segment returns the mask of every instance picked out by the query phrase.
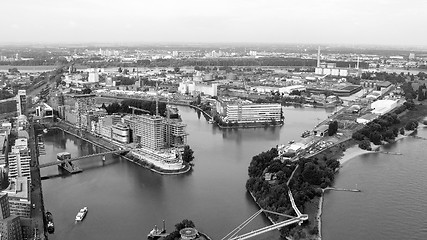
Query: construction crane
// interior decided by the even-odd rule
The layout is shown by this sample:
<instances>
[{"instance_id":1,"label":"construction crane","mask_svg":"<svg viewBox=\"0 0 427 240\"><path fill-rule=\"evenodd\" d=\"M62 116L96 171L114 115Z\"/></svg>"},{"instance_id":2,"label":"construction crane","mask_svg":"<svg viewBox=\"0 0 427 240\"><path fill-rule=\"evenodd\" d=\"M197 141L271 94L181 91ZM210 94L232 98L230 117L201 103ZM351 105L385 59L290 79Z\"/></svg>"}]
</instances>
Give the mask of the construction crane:
<instances>
[{"instance_id":1,"label":"construction crane","mask_svg":"<svg viewBox=\"0 0 427 240\"><path fill-rule=\"evenodd\" d=\"M150 114L150 111L146 110L131 106L128 107L132 109L132 115L135 115L135 110L141 111L141 112L145 113Z\"/></svg>"}]
</instances>

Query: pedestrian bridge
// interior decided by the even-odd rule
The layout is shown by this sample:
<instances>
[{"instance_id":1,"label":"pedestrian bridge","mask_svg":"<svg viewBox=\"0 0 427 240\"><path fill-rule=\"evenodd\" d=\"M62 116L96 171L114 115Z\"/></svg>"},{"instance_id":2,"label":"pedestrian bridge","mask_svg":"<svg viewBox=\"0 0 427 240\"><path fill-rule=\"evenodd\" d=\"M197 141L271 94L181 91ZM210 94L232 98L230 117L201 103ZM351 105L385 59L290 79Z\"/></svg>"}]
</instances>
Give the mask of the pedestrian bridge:
<instances>
[{"instance_id":1,"label":"pedestrian bridge","mask_svg":"<svg viewBox=\"0 0 427 240\"><path fill-rule=\"evenodd\" d=\"M127 149L123 149L121 150L116 150L105 152L98 153L94 154L77 157L69 159L67 159L59 161L58 160L53 162L45 163L39 165L39 168L43 168L53 166L80 160L84 160L89 159L93 157L99 156L103 156L109 154L119 154L124 153L130 151Z\"/></svg>"}]
</instances>

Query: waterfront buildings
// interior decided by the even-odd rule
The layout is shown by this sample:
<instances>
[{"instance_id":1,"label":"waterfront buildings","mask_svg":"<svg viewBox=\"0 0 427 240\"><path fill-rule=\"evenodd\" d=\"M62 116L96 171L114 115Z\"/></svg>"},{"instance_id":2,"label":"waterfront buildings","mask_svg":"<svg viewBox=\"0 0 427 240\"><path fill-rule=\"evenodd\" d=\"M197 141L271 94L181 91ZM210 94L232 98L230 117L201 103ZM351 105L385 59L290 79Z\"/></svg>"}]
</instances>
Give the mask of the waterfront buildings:
<instances>
[{"instance_id":1,"label":"waterfront buildings","mask_svg":"<svg viewBox=\"0 0 427 240\"><path fill-rule=\"evenodd\" d=\"M282 109L281 104L272 103L270 104L256 104L249 101L238 100L236 101L232 101L218 100L216 108L221 117L224 122L250 123L274 122L278 123L282 121Z\"/></svg>"}]
</instances>

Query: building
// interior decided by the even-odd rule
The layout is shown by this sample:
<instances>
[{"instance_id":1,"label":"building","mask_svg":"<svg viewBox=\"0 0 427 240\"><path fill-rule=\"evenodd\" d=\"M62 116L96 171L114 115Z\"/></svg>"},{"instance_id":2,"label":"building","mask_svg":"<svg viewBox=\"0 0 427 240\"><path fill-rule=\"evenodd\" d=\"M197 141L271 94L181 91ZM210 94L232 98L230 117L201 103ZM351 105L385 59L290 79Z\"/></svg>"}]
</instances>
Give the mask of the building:
<instances>
[{"instance_id":1,"label":"building","mask_svg":"<svg viewBox=\"0 0 427 240\"><path fill-rule=\"evenodd\" d=\"M31 210L31 196L29 186L29 179L26 177L18 177L10 180L9 186L4 190L3 189L2 193L7 194L9 204L10 214L18 216L25 218L30 218Z\"/></svg>"},{"instance_id":2,"label":"building","mask_svg":"<svg viewBox=\"0 0 427 240\"><path fill-rule=\"evenodd\" d=\"M8 173L9 182L13 179L19 177L30 177L30 164L31 158L28 147L28 139L24 137L20 137L15 140L14 146L13 144L11 151L8 156L9 175Z\"/></svg>"},{"instance_id":3,"label":"building","mask_svg":"<svg viewBox=\"0 0 427 240\"><path fill-rule=\"evenodd\" d=\"M88 82L93 83L99 82L99 78L98 69L94 68L90 68L88 71Z\"/></svg>"},{"instance_id":4,"label":"building","mask_svg":"<svg viewBox=\"0 0 427 240\"><path fill-rule=\"evenodd\" d=\"M26 113L26 107L27 103L26 98L26 90L18 90L17 99L17 110L18 116L21 115L25 115Z\"/></svg>"},{"instance_id":5,"label":"building","mask_svg":"<svg viewBox=\"0 0 427 240\"><path fill-rule=\"evenodd\" d=\"M188 135L185 130L186 129L186 125L176 120L165 120L164 125L165 123L165 139L166 147L183 147L187 142L187 135Z\"/></svg>"},{"instance_id":6,"label":"building","mask_svg":"<svg viewBox=\"0 0 427 240\"><path fill-rule=\"evenodd\" d=\"M197 83L193 81L188 81L190 82L182 82L180 83L178 88L178 92L182 94L189 94L194 96L202 93L205 95L213 96L217 96L217 92L218 84L214 83L210 84L204 83Z\"/></svg>"},{"instance_id":7,"label":"building","mask_svg":"<svg viewBox=\"0 0 427 240\"><path fill-rule=\"evenodd\" d=\"M255 104L248 101L239 101L235 102L231 102L217 101L217 109L221 116L223 121L226 122L249 123L270 122L274 121L278 122L282 122L282 109L281 104L274 104L276 103L268 104Z\"/></svg>"},{"instance_id":8,"label":"building","mask_svg":"<svg viewBox=\"0 0 427 240\"><path fill-rule=\"evenodd\" d=\"M163 118L159 116L145 115L139 115L134 117L138 118L137 119L135 126L134 134L136 135L136 142L142 147L147 148L153 150L159 150L165 147L164 136L164 129Z\"/></svg>"},{"instance_id":9,"label":"building","mask_svg":"<svg viewBox=\"0 0 427 240\"><path fill-rule=\"evenodd\" d=\"M0 168L1 168L0 170L3 170L6 164L6 160L8 148L8 136L4 133L0 133Z\"/></svg>"},{"instance_id":10,"label":"building","mask_svg":"<svg viewBox=\"0 0 427 240\"><path fill-rule=\"evenodd\" d=\"M130 142L130 131L129 127L121 123L117 123L111 127L111 136L112 140L116 141L123 144L126 144Z\"/></svg>"},{"instance_id":11,"label":"building","mask_svg":"<svg viewBox=\"0 0 427 240\"><path fill-rule=\"evenodd\" d=\"M53 108L48 105L49 104L43 103L41 105L36 107L36 116L45 119L53 119Z\"/></svg>"},{"instance_id":12,"label":"building","mask_svg":"<svg viewBox=\"0 0 427 240\"><path fill-rule=\"evenodd\" d=\"M11 215L10 212L8 195L6 194L0 194L0 208L1 206L0 213L0 239L3 240L21 240L23 239L21 226L20 217L19 216Z\"/></svg>"},{"instance_id":13,"label":"building","mask_svg":"<svg viewBox=\"0 0 427 240\"><path fill-rule=\"evenodd\" d=\"M372 111L373 114L382 115L389 112L395 108L397 107L398 100L378 100L376 101L371 103L371 107Z\"/></svg>"}]
</instances>

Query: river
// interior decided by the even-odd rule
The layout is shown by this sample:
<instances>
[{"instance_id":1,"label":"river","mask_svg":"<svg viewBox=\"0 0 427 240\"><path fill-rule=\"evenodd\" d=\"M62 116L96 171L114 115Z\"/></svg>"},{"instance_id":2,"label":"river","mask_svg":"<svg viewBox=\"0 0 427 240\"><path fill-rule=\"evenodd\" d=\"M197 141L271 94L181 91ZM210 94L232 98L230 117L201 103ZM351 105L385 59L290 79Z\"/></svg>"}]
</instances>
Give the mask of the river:
<instances>
[{"instance_id":1,"label":"river","mask_svg":"<svg viewBox=\"0 0 427 240\"><path fill-rule=\"evenodd\" d=\"M409 137L383 147L384 151L399 152L404 155L391 155L372 153L359 156L345 163L335 181L335 187L353 188L356 186L363 191L361 193L339 192L326 192L324 202L322 231L324 239L330 240L391 239L402 239L423 240L427 239L427 196L426 192L427 174L427 162L425 148L427 141ZM427 129L418 129L418 135L427 139Z\"/></svg>"},{"instance_id":2,"label":"river","mask_svg":"<svg viewBox=\"0 0 427 240\"><path fill-rule=\"evenodd\" d=\"M85 171L75 175L49 179L42 182L44 194L45 208L53 213L56 231L49 239L144 239L155 223L159 225L165 218L168 231L172 230L174 224L186 218L194 221L198 229L208 234L214 239L220 239L259 209L246 192L247 169L252 157L277 145L286 143L291 140L297 140L304 130L311 129L321 120L325 119L330 112L322 109L288 107L284 109L285 125L279 128L235 129L222 130L206 121L203 116L199 117L195 110L185 107L179 107L183 122L187 124L188 143L194 151L195 161L194 170L188 174L176 176L162 176L114 156L107 156L104 166L99 157L77 163ZM40 163L54 161L58 152L69 151L73 157L101 151L90 144L70 135L52 131L45 135L46 155L40 157ZM74 224L74 217L82 206L87 206L90 212L82 223ZM244 231L249 231L269 224L265 217L257 217ZM257 239L278 239L279 233L275 231L257 237ZM57 167L42 169L42 176L58 173Z\"/></svg>"}]
</instances>

